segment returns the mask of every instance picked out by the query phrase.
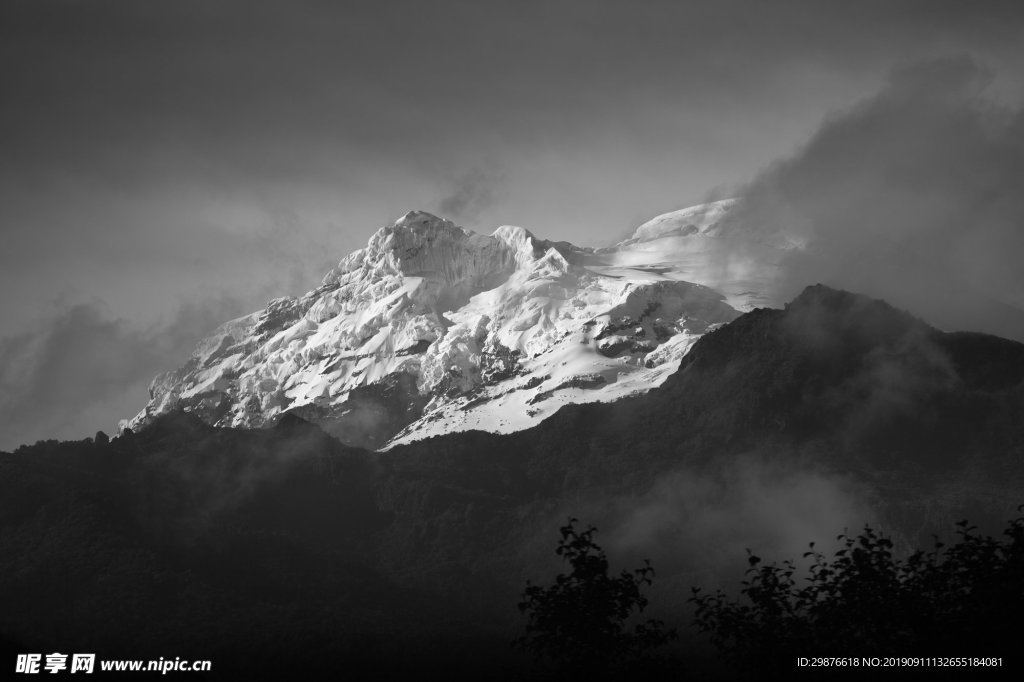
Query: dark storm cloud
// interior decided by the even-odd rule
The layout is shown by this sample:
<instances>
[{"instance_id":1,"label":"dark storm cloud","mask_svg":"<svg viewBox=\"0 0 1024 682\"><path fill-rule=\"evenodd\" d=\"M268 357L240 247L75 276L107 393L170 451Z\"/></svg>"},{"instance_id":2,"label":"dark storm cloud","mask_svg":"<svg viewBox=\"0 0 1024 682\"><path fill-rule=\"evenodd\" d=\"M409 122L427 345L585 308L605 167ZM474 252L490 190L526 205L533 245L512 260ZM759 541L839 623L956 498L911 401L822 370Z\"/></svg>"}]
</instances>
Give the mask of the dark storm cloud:
<instances>
[{"instance_id":1,"label":"dark storm cloud","mask_svg":"<svg viewBox=\"0 0 1024 682\"><path fill-rule=\"evenodd\" d=\"M767 170L745 189L741 220L764 235L782 235L808 246L782 262L785 278L778 300L787 300L809 283L821 282L881 297L947 329L977 329L1024 339L1024 192L1024 112L1001 105L985 96L988 73L970 58L948 58L896 69L883 91L846 112L831 117L796 155Z\"/></svg>"},{"instance_id":2,"label":"dark storm cloud","mask_svg":"<svg viewBox=\"0 0 1024 682\"><path fill-rule=\"evenodd\" d=\"M147 387L156 370L173 368L182 364L197 341L220 324L240 312L237 301L222 300L199 306L185 304L167 324L141 329L123 320L110 317L103 304L78 304L58 314L45 326L32 332L0 340L0 448L11 449L29 439L41 437L80 438L101 430L113 432L112 416L119 413L128 418L144 406Z\"/></svg>"}]
</instances>

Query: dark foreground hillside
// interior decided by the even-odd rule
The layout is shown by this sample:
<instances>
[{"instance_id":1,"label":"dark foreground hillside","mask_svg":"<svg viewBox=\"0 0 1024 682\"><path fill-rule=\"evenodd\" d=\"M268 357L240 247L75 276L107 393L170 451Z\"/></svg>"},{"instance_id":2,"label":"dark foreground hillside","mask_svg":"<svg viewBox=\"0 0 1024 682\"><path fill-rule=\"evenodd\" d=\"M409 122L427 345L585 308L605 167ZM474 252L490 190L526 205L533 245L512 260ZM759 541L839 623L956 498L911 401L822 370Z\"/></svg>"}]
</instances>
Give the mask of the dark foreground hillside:
<instances>
[{"instance_id":1,"label":"dark foreground hillside","mask_svg":"<svg viewBox=\"0 0 1024 682\"><path fill-rule=\"evenodd\" d=\"M507 645L523 625L516 605L525 580L547 581L562 567L552 551L557 529L570 514L600 527L611 559L627 565L647 556L658 570L650 610L685 634L675 650L692 669L709 670L689 625L689 585L736 585L743 575L745 547L790 559L811 540L829 541L847 525L875 524L894 536L898 549L923 544L964 516L996 530L1024 496L1024 345L985 335L940 333L879 301L812 286L784 310L755 310L701 339L663 388L622 402L568 407L533 430L509 435L462 433L379 453L350 449L295 417L264 431L215 430L187 414L169 415L139 434L79 442L41 442L0 458L0 631L12 652L94 652L110 658L208 658L215 662L211 679L312 677L321 672L360 678L521 678L532 674L531 663Z\"/></svg>"}]
</instances>

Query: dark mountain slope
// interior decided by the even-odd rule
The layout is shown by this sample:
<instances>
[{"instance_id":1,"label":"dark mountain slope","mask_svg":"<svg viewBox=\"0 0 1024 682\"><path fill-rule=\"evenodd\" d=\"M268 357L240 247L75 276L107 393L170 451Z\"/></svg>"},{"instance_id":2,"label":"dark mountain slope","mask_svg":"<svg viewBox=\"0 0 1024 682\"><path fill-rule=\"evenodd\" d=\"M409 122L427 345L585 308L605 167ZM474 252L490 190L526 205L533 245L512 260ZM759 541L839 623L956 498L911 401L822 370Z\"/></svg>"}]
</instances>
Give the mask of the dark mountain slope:
<instances>
[{"instance_id":1,"label":"dark mountain slope","mask_svg":"<svg viewBox=\"0 0 1024 682\"><path fill-rule=\"evenodd\" d=\"M818 286L809 288L783 310L758 309L701 338L676 372L658 391L621 402L568 407L533 430L505 436L478 434L444 437L394 450L384 461L393 467L437 457L493 476L494 463L503 456L524 462L535 494L554 495L577 486L630 486L652 481L669 466L684 465L715 469L739 454L757 452L773 458L789 458L867 477L912 472L936 479L967 475L999 489L1024 490L1024 345L984 334L939 332L880 301Z\"/></svg>"},{"instance_id":2,"label":"dark mountain slope","mask_svg":"<svg viewBox=\"0 0 1024 682\"><path fill-rule=\"evenodd\" d=\"M399 676L487 676L503 665L513 677L519 664L506 645L520 622L515 606L524 578L550 576L560 567L551 551L556 528L572 513L602 527L616 556L650 555L659 569L663 615L681 617L680 593L733 563L745 545L777 547L780 524L800 543L807 542L805 521L850 485L862 492L875 520L912 541L965 515L1002 523L1024 495L1024 345L984 335L941 333L881 302L813 286L783 310L756 310L701 338L674 376L657 391L615 403L567 407L531 431L502 436L477 432L445 436L378 454L348 448L296 417L257 432L212 428L185 413L165 416L141 432L106 441L41 442L0 458L0 634L38 650L98 651L112 657L210 656L229 677L369 669ZM855 505L843 519L861 523ZM837 533L827 515L820 526Z\"/></svg>"},{"instance_id":3,"label":"dark mountain slope","mask_svg":"<svg viewBox=\"0 0 1024 682\"><path fill-rule=\"evenodd\" d=\"M480 542L476 562L507 585L541 570L535 536L550 537L567 514L577 515L612 533L617 546L633 559L652 558L677 601L694 581L715 581L724 567L740 565L743 546L798 555L810 540L829 541L845 527L871 522L896 535L898 548L929 545L932 533L944 533L965 516L995 532L1024 497L1024 345L982 334L943 334L882 302L814 286L783 310L756 310L702 338L673 377L656 392L615 403L567 407L535 429L505 436L477 433L439 438L397 449L383 457L382 506L396 515L388 534L428 537L424 554L409 554L401 541L383 552L394 563L404 562L408 578L429 585L466 554L465 546ZM429 562L409 562L409 556L430 556ZM517 561L503 561L514 550Z\"/></svg>"}]
</instances>

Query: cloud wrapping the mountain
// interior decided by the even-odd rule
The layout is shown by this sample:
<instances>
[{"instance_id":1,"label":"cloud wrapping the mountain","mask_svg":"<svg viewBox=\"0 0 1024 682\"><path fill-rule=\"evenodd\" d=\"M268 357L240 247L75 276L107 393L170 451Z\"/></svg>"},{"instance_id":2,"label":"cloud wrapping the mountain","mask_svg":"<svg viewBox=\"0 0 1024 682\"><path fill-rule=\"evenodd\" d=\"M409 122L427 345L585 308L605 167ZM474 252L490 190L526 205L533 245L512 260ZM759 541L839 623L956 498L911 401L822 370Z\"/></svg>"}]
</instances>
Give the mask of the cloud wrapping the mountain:
<instances>
[{"instance_id":1,"label":"cloud wrapping the mountain","mask_svg":"<svg viewBox=\"0 0 1024 682\"><path fill-rule=\"evenodd\" d=\"M852 108L827 119L813 137L795 155L766 169L745 188L740 219L767 239L781 237L805 247L781 261L783 278L775 297L779 303L787 301L806 285L819 282L883 298L945 329L974 329L1024 339L1024 268L1019 267L1024 248L1024 111L1001 104L986 94L990 75L972 59L961 57L918 63L894 70L882 92Z\"/></svg>"},{"instance_id":2,"label":"cloud wrapping the mountain","mask_svg":"<svg viewBox=\"0 0 1024 682\"><path fill-rule=\"evenodd\" d=\"M161 325L141 329L112 316L102 303L81 303L61 311L35 330L0 340L0 448L11 449L42 434L49 438L80 438L100 430L111 431L110 414L131 415L145 399L145 391L155 369L179 366L200 338L230 317L238 314L239 302L226 298L181 306L173 319Z\"/></svg>"}]
</instances>

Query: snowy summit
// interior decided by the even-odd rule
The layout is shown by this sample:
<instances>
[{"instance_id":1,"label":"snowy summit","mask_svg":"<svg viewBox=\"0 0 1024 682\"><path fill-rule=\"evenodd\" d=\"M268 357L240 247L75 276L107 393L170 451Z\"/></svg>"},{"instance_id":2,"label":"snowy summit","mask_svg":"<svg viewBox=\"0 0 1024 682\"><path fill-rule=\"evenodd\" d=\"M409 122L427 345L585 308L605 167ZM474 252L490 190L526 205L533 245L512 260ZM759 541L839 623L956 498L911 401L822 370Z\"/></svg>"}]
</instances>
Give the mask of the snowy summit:
<instances>
[{"instance_id":1,"label":"snowy summit","mask_svg":"<svg viewBox=\"0 0 1024 682\"><path fill-rule=\"evenodd\" d=\"M511 432L532 426L567 404L614 400L659 386L678 366L681 358L702 334L762 302L756 294L772 276L772 252L753 262L735 263L731 242L739 238L727 218L735 202L728 200L662 215L638 228L632 238L610 248L596 250L539 239L521 227L502 226L489 235L478 234L425 212L411 212L374 233L365 248L350 254L325 276L321 285L303 296L274 299L265 309L226 323L198 345L185 367L155 377L146 409L121 426L137 429L164 412L182 408L215 425L253 428L273 424L287 411L314 422L349 444L379 449L439 434L469 430Z\"/></svg>"}]
</instances>

